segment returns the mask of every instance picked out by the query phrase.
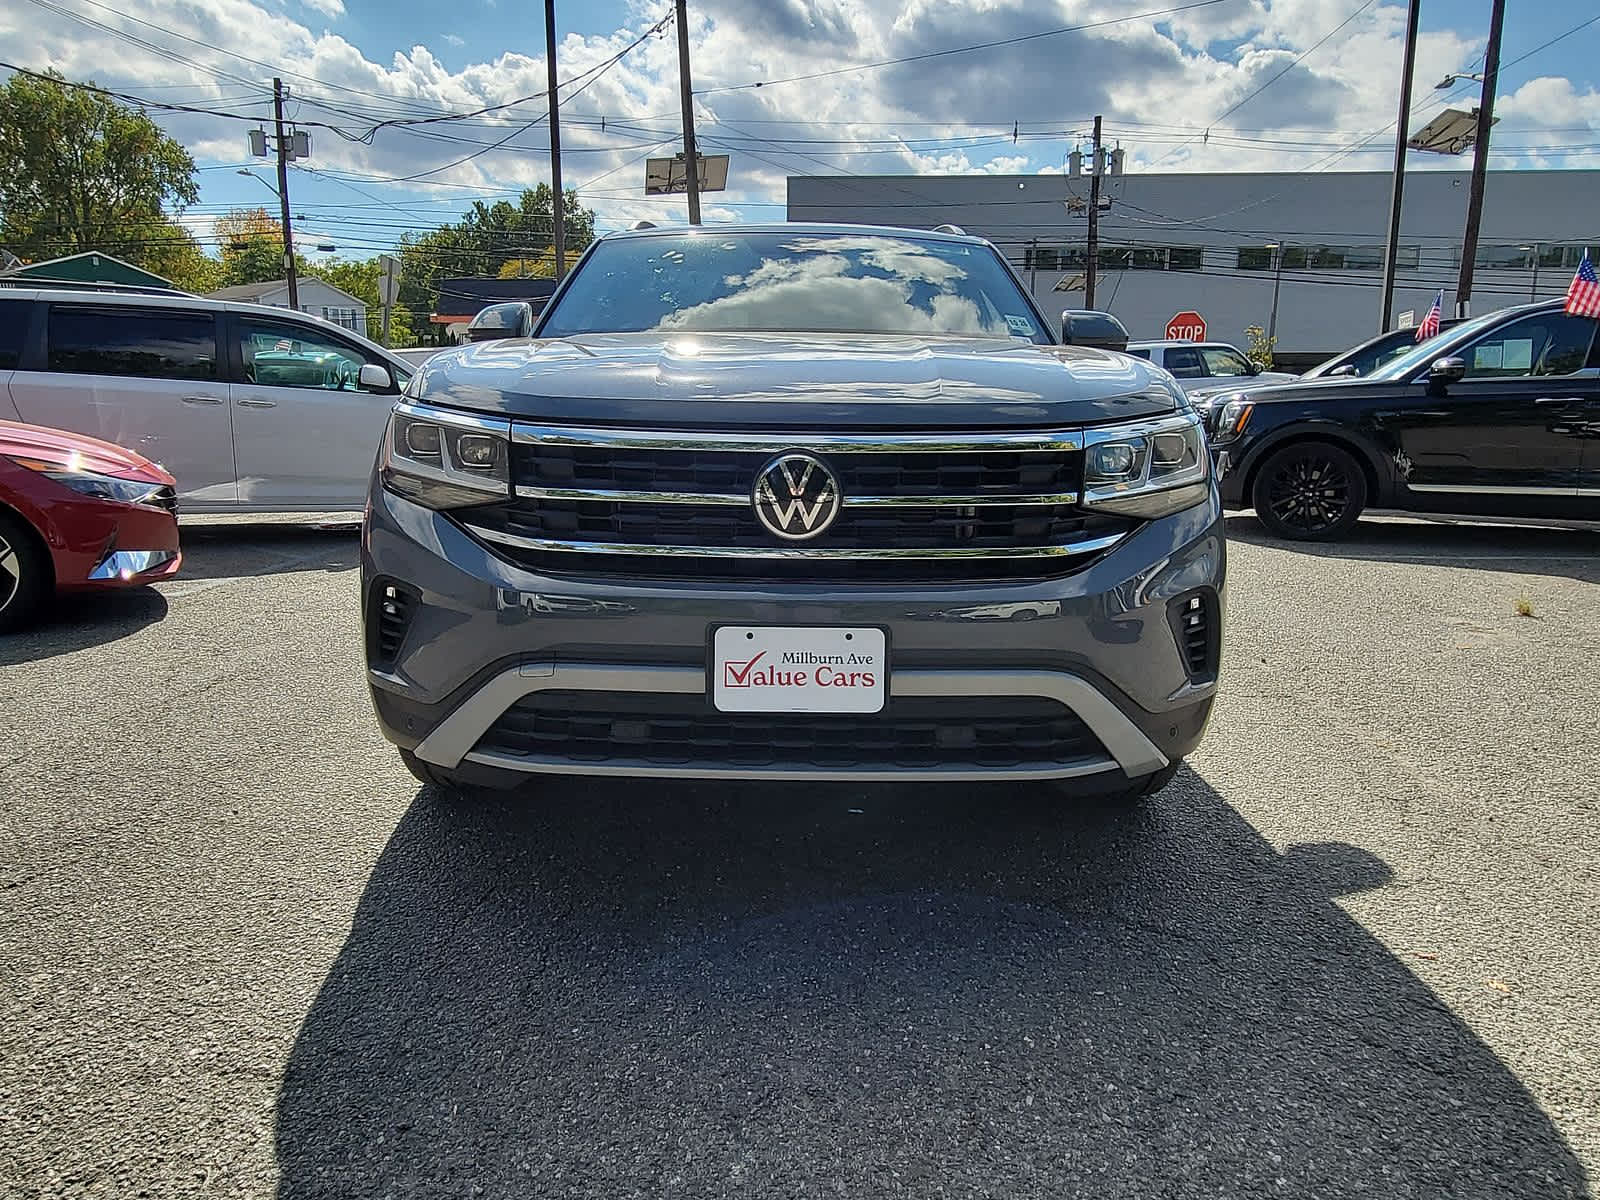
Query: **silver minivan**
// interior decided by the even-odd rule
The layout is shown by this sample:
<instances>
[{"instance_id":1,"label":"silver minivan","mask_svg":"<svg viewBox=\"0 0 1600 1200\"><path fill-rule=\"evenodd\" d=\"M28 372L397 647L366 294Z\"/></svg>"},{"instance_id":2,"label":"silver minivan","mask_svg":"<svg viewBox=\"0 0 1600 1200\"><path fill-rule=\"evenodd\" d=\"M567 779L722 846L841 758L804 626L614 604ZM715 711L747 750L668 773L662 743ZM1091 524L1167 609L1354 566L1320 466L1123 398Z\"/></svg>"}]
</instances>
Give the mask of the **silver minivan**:
<instances>
[{"instance_id":1,"label":"silver minivan","mask_svg":"<svg viewBox=\"0 0 1600 1200\"><path fill-rule=\"evenodd\" d=\"M68 430L116 443L162 464L177 480L180 507L187 512L360 510L367 479L391 406L415 369L374 343L329 321L289 310L148 290L0 289L0 418Z\"/></svg>"}]
</instances>

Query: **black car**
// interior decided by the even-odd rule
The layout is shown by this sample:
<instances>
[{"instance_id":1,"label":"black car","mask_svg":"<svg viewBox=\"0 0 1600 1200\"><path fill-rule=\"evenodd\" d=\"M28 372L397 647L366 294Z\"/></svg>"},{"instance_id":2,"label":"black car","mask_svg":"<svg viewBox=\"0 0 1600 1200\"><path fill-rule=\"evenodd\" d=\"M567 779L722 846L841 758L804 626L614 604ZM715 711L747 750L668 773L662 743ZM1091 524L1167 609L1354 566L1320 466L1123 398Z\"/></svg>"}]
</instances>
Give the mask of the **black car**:
<instances>
[{"instance_id":1,"label":"black car","mask_svg":"<svg viewBox=\"0 0 1600 1200\"><path fill-rule=\"evenodd\" d=\"M1368 376L1379 368L1416 348L1416 329L1388 330L1315 366L1300 377L1305 380L1329 377ZM1454 319L1444 319L1441 330L1446 332L1462 322Z\"/></svg>"},{"instance_id":2,"label":"black car","mask_svg":"<svg viewBox=\"0 0 1600 1200\"><path fill-rule=\"evenodd\" d=\"M1366 508L1458 516L1600 520L1600 346L1595 319L1565 314L1560 300L1505 309L1457 325L1360 378L1330 378L1218 396L1206 409L1207 432L1223 478L1220 490L1225 507L1251 507L1272 533L1294 539L1333 539L1347 532Z\"/></svg>"}]
</instances>

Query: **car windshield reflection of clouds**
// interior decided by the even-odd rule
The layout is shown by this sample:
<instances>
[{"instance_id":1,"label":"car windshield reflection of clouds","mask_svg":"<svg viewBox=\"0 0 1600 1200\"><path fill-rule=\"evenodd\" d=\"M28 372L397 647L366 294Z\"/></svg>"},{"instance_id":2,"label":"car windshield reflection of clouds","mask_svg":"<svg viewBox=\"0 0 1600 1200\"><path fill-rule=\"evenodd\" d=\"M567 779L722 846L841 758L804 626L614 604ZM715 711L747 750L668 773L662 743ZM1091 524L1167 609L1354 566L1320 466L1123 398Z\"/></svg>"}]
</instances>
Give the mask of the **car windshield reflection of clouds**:
<instances>
[{"instance_id":1,"label":"car windshield reflection of clouds","mask_svg":"<svg viewBox=\"0 0 1600 1200\"><path fill-rule=\"evenodd\" d=\"M754 233L730 236L624 239L601 245L572 282L542 333L547 336L656 329L711 332L812 331L896 334L931 333L1045 340L1023 295L990 249L980 246L877 235L807 235Z\"/></svg>"}]
</instances>

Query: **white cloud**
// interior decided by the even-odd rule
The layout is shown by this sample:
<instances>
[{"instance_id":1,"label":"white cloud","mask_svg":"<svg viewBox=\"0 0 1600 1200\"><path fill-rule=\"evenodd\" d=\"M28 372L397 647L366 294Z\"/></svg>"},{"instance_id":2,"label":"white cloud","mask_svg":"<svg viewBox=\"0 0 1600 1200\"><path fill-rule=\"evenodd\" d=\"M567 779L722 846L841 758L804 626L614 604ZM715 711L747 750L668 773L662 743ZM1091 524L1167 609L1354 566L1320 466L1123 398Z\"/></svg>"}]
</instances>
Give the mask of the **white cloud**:
<instances>
[{"instance_id":1,"label":"white cloud","mask_svg":"<svg viewBox=\"0 0 1600 1200\"><path fill-rule=\"evenodd\" d=\"M465 39L457 34L449 33L445 33L441 35L441 40L450 46L458 48L465 45Z\"/></svg>"},{"instance_id":2,"label":"white cloud","mask_svg":"<svg viewBox=\"0 0 1600 1200\"><path fill-rule=\"evenodd\" d=\"M1095 113L1104 114L1107 137L1128 149L1129 171L1386 168L1404 9L1375 4L1299 65L1293 59L1350 15L1350 0L1239 0L1177 15L1169 27L1137 22L1029 40L998 49L836 74L837 69L1106 18L1097 0L704 0L690 9L698 128L703 151L732 155L729 189L708 199L707 219L781 217L788 174L932 172L1054 174ZM426 44L378 57L334 32L317 32L268 0L141 0L140 18L196 40L186 43L128 22L125 33L178 51L188 64L52 13L0 5L0 42L30 49L25 64L154 98L174 98L260 118L269 112L264 80L281 73L290 89L290 114L311 129L315 147L306 168L347 175L340 199L355 206L328 228L342 244L373 243L451 215L473 195L494 196L549 179L547 136L540 117L546 80L543 59L512 52L450 70ZM673 152L679 137L676 37L668 28L589 81L563 110L563 173L609 229L643 218L665 225L684 221L683 199L642 196L643 157ZM1594 162L1595 150L1563 151L1562 146L1600 144L1600 94L1562 79L1534 79L1502 96L1496 165ZM636 2L628 29L565 34L559 50L562 78L586 78L631 42L660 9ZM156 112L202 164L235 164L244 158L244 121ZM1440 107L1426 83L1470 63L1480 37L1430 24L1418 49L1419 123ZM515 107L469 121L370 132L376 122L522 102ZM324 17L341 16L345 0L301 0ZM443 33L435 44L459 49L460 35Z\"/></svg>"}]
</instances>

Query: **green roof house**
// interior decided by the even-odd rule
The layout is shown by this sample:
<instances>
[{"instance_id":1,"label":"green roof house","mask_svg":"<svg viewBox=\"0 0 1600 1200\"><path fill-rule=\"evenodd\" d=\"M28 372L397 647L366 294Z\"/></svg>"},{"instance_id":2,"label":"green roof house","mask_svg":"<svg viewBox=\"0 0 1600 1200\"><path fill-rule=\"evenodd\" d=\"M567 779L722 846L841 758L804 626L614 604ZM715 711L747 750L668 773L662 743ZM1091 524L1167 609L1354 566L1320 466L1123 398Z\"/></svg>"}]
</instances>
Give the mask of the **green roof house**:
<instances>
[{"instance_id":1,"label":"green roof house","mask_svg":"<svg viewBox=\"0 0 1600 1200\"><path fill-rule=\"evenodd\" d=\"M109 284L178 290L169 280L102 252L87 251L69 256L22 266L0 273L0 280L14 285L24 282L31 284L46 285L54 280L82 284Z\"/></svg>"}]
</instances>

